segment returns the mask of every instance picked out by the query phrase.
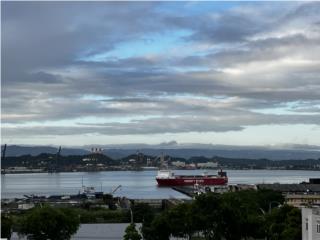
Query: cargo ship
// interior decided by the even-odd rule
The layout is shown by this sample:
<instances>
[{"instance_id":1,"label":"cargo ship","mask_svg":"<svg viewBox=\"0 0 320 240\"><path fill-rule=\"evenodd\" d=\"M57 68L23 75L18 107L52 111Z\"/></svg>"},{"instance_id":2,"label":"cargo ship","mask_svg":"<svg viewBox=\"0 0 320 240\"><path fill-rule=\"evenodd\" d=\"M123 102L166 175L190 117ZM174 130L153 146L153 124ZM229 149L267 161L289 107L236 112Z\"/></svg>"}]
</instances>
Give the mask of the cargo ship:
<instances>
[{"instance_id":1,"label":"cargo ship","mask_svg":"<svg viewBox=\"0 0 320 240\"><path fill-rule=\"evenodd\" d=\"M201 175L176 175L170 170L159 170L156 179L158 186L182 186L198 184L201 185L226 185L228 182L228 178L226 172L220 170L217 175L208 175L205 173Z\"/></svg>"}]
</instances>

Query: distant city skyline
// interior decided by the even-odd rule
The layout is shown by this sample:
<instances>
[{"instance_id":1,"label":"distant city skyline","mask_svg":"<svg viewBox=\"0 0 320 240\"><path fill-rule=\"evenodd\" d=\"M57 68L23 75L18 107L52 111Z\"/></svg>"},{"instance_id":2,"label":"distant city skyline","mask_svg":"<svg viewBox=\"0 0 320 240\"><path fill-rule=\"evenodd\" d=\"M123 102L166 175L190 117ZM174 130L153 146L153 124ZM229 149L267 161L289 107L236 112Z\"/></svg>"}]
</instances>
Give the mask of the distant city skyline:
<instances>
[{"instance_id":1,"label":"distant city skyline","mask_svg":"<svg viewBox=\"0 0 320 240\"><path fill-rule=\"evenodd\" d=\"M165 142L176 141L180 144L190 143L250 146L320 145L320 2L98 2L1 2L2 51L1 58L2 144L55 145L77 146L98 144L103 145L136 143L157 144Z\"/></svg>"}]
</instances>

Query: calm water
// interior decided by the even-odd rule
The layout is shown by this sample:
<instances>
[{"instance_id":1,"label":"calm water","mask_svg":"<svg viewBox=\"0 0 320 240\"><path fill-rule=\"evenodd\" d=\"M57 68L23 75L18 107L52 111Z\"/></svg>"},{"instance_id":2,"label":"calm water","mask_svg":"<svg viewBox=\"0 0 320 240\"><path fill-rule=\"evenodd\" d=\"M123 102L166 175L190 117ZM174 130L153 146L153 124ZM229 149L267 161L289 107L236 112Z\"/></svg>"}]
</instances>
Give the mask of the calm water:
<instances>
[{"instance_id":1,"label":"calm water","mask_svg":"<svg viewBox=\"0 0 320 240\"><path fill-rule=\"evenodd\" d=\"M82 178L84 186L95 186L98 192L101 188L105 192L109 192L117 186L122 185L121 189L114 194L120 196L125 196L131 198L167 198L171 197L180 198L185 198L185 196L176 192L170 188L158 187L156 183L155 178L157 171L108 171L106 172L83 172L50 174L46 173L22 174L13 174L1 175L1 190L2 198L8 198L21 197L25 194L50 195L57 194L77 194L82 185ZM310 178L320 177L320 171L314 171L262 170L228 170L229 183L233 184L246 183L244 184L271 183L277 182L282 183L297 183L308 180ZM175 170L175 174L202 174L203 170ZM215 170L207 172L209 173L216 174Z\"/></svg>"}]
</instances>

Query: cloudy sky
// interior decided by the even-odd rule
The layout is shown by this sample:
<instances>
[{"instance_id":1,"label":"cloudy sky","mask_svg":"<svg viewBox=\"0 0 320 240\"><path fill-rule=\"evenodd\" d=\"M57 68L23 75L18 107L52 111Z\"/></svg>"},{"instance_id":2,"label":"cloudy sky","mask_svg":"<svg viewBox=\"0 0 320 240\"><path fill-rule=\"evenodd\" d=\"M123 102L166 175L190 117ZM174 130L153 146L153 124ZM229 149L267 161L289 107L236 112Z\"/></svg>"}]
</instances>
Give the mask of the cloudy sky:
<instances>
[{"instance_id":1,"label":"cloudy sky","mask_svg":"<svg viewBox=\"0 0 320 240\"><path fill-rule=\"evenodd\" d=\"M199 143L249 145L303 144L320 145L320 2L152 2L1 2L2 9L1 58L2 141L11 144L43 144L66 145L144 143L155 144L174 140L180 143Z\"/></svg>"}]
</instances>

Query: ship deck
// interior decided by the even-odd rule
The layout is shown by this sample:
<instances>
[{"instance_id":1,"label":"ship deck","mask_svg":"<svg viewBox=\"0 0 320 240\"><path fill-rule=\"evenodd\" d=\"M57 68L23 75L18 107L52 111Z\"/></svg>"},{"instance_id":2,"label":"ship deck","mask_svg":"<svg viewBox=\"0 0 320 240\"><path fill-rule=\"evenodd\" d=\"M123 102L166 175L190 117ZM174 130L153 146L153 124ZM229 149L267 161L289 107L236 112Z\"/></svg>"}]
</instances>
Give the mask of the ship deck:
<instances>
[{"instance_id":1,"label":"ship deck","mask_svg":"<svg viewBox=\"0 0 320 240\"><path fill-rule=\"evenodd\" d=\"M198 179L209 178L221 178L220 176L216 175L176 175L173 177L181 179L188 178L194 178Z\"/></svg>"}]
</instances>

